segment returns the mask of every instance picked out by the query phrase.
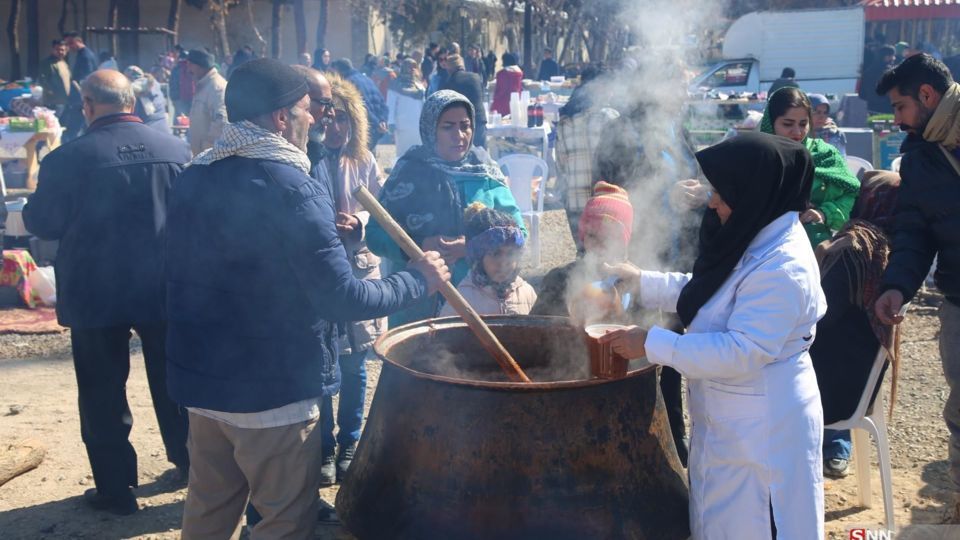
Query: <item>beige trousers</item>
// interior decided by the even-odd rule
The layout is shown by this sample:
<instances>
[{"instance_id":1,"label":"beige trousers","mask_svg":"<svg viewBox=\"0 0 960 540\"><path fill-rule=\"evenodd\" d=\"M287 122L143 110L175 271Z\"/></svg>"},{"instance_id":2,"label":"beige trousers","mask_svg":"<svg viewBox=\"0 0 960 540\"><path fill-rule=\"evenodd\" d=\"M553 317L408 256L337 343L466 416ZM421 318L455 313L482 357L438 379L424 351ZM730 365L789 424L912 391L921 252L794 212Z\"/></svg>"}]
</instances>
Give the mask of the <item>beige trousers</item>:
<instances>
[{"instance_id":1,"label":"beige trousers","mask_svg":"<svg viewBox=\"0 0 960 540\"><path fill-rule=\"evenodd\" d=\"M239 539L240 524L248 499L264 519L251 531L250 539L312 539L317 518L321 459L321 436L317 420L273 428L259 429L242 429L191 412L188 445L191 463L187 496L182 523L182 540L206 540Z\"/></svg>"}]
</instances>

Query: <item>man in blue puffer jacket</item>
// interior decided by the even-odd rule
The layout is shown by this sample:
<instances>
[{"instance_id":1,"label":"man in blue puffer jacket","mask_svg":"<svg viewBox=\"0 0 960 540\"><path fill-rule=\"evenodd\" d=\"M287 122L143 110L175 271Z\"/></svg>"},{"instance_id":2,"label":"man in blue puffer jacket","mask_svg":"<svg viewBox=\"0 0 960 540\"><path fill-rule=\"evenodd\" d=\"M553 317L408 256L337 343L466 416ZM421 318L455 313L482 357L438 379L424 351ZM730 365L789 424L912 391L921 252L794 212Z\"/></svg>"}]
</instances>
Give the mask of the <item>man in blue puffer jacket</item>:
<instances>
[{"instance_id":1,"label":"man in blue puffer jacket","mask_svg":"<svg viewBox=\"0 0 960 540\"><path fill-rule=\"evenodd\" d=\"M377 318L407 306L436 289L450 274L436 252L383 280L356 280L335 227L335 209L328 189L307 175L311 164L304 150L312 120L305 78L278 60L258 58L238 67L228 83L225 100L230 123L212 149L199 154L175 184L170 197L168 223L168 374L171 397L190 411L191 427L188 447L193 461L183 519L182 538L228 538L236 531L248 497L264 519L253 528L254 536L310 538L317 515L320 462L319 398L337 391L336 322Z\"/></svg>"}]
</instances>

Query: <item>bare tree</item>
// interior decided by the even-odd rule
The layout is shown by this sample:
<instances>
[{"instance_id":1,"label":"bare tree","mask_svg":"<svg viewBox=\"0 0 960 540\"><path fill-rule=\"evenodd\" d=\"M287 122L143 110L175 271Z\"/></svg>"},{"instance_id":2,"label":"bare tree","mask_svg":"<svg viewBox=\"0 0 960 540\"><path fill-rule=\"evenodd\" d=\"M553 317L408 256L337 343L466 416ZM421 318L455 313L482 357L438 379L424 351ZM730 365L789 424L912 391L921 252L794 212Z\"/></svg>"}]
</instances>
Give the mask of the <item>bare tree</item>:
<instances>
[{"instance_id":1,"label":"bare tree","mask_svg":"<svg viewBox=\"0 0 960 540\"><path fill-rule=\"evenodd\" d=\"M306 44L307 40L306 33L306 21L304 5L304 0L294 0L293 5L294 11L296 42L297 51L298 55L308 52Z\"/></svg>"},{"instance_id":2,"label":"bare tree","mask_svg":"<svg viewBox=\"0 0 960 540\"><path fill-rule=\"evenodd\" d=\"M731 0L726 7L727 16L736 17L752 11L769 10L781 10L811 8L822 8L852 6L861 2L858 0Z\"/></svg>"},{"instance_id":3,"label":"bare tree","mask_svg":"<svg viewBox=\"0 0 960 540\"><path fill-rule=\"evenodd\" d=\"M557 51L557 56L558 60L561 64L565 64L574 60L575 39L577 35L579 25L578 21L573 20L568 23L566 32L564 36L562 51Z\"/></svg>"},{"instance_id":4,"label":"bare tree","mask_svg":"<svg viewBox=\"0 0 960 540\"><path fill-rule=\"evenodd\" d=\"M63 36L67 31L66 24L67 24L68 12L72 13L72 28L80 28L79 18L80 16L80 10L77 4L77 0L63 0L62 3L60 16L57 23L57 28L59 36Z\"/></svg>"},{"instance_id":5,"label":"bare tree","mask_svg":"<svg viewBox=\"0 0 960 540\"><path fill-rule=\"evenodd\" d=\"M122 57L124 63L140 64L140 36L138 32L121 34L118 38L119 46L117 52L117 58ZM140 0L122 0L118 5L118 12L117 17L118 23L121 28L138 28L141 26L140 9Z\"/></svg>"},{"instance_id":6,"label":"bare tree","mask_svg":"<svg viewBox=\"0 0 960 540\"><path fill-rule=\"evenodd\" d=\"M28 1L26 17L27 23L27 73L32 77L36 78L39 65L40 55L38 1Z\"/></svg>"},{"instance_id":7,"label":"bare tree","mask_svg":"<svg viewBox=\"0 0 960 540\"><path fill-rule=\"evenodd\" d=\"M11 72L10 76L11 80L18 80L22 78L21 65L21 56L19 44L19 20L22 0L11 0L10 9L7 25L8 42L11 53Z\"/></svg>"},{"instance_id":8,"label":"bare tree","mask_svg":"<svg viewBox=\"0 0 960 540\"><path fill-rule=\"evenodd\" d=\"M454 3L444 0L375 0L364 6L358 6L352 11L356 20L367 20L370 6L375 8L379 19L386 23L393 35L398 37L399 42L409 41L413 42L426 40L432 31L436 31L449 21L458 11L455 7L451 7ZM368 21L372 24L376 21Z\"/></svg>"},{"instance_id":9,"label":"bare tree","mask_svg":"<svg viewBox=\"0 0 960 540\"><path fill-rule=\"evenodd\" d=\"M320 0L319 5L319 14L316 32L316 48L325 48L326 32L328 17L328 0Z\"/></svg>"},{"instance_id":10,"label":"bare tree","mask_svg":"<svg viewBox=\"0 0 960 540\"><path fill-rule=\"evenodd\" d=\"M229 41L227 33L226 22L228 8L226 0L211 0L210 4L211 14L211 23L214 31L217 37L218 43L217 47L223 58L229 57L231 53Z\"/></svg>"},{"instance_id":11,"label":"bare tree","mask_svg":"<svg viewBox=\"0 0 960 540\"><path fill-rule=\"evenodd\" d=\"M257 55L261 57L265 56L266 53L267 43L262 34L256 22L253 10L253 0L242 0L244 4L245 10L249 25L253 32L258 44L257 51Z\"/></svg>"},{"instance_id":12,"label":"bare tree","mask_svg":"<svg viewBox=\"0 0 960 540\"><path fill-rule=\"evenodd\" d=\"M271 56L274 58L279 58L281 54L281 42L280 35L282 19L282 8L283 0L272 0L271 38Z\"/></svg>"},{"instance_id":13,"label":"bare tree","mask_svg":"<svg viewBox=\"0 0 960 540\"><path fill-rule=\"evenodd\" d=\"M620 44L624 39L625 33L617 21L618 17L623 6L623 0L592 0L584 3L579 12L581 36L586 47L591 62L605 62L609 60L608 55L614 47L610 44Z\"/></svg>"},{"instance_id":14,"label":"bare tree","mask_svg":"<svg viewBox=\"0 0 960 540\"><path fill-rule=\"evenodd\" d=\"M531 2L525 2L524 11L523 49L523 70L532 73L533 69L532 60L532 36L533 30L532 26L533 14L533 6Z\"/></svg>"},{"instance_id":15,"label":"bare tree","mask_svg":"<svg viewBox=\"0 0 960 540\"><path fill-rule=\"evenodd\" d=\"M118 20L118 0L110 0L107 12L107 17L106 28L116 28ZM109 51L111 55L115 55L117 50L117 35L114 33L110 35L109 44Z\"/></svg>"},{"instance_id":16,"label":"bare tree","mask_svg":"<svg viewBox=\"0 0 960 540\"><path fill-rule=\"evenodd\" d=\"M63 0L62 3L60 16L57 23L57 27L59 35L62 36L67 32L65 27L67 16L69 4L69 0Z\"/></svg>"},{"instance_id":17,"label":"bare tree","mask_svg":"<svg viewBox=\"0 0 960 540\"><path fill-rule=\"evenodd\" d=\"M522 61L525 71L536 67L536 58L539 58L544 47L552 48L560 55L557 48L563 35L564 30L572 26L574 21L573 15L579 12L580 0L528 0L521 3L517 0L501 0L505 9L508 30L507 37L509 50L522 52ZM523 15L522 22L516 15L517 11L521 6Z\"/></svg>"},{"instance_id":18,"label":"bare tree","mask_svg":"<svg viewBox=\"0 0 960 540\"><path fill-rule=\"evenodd\" d=\"M182 0L170 0L170 3L167 20L167 28L173 32L174 32L174 41L178 43L179 39L178 34L179 30L180 12Z\"/></svg>"}]
</instances>

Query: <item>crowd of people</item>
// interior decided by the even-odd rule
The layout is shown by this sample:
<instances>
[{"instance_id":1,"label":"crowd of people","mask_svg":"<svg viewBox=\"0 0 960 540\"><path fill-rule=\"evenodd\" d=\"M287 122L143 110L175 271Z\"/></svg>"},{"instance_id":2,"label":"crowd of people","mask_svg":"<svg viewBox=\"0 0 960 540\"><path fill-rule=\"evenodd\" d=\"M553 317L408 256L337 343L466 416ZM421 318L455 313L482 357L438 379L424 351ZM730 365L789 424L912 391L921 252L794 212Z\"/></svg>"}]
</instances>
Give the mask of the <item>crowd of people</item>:
<instances>
[{"instance_id":1,"label":"crowd of people","mask_svg":"<svg viewBox=\"0 0 960 540\"><path fill-rule=\"evenodd\" d=\"M936 45L929 41L919 40L912 44L906 41L901 41L894 43L882 33L878 32L867 40L864 50L862 69L862 83L860 87L860 97L867 101L868 109L872 112L889 114L893 112L889 100L885 100L872 91L876 86L884 74L896 65L913 56L924 54L944 63L952 73L957 73L960 68L960 54L945 58Z\"/></svg>"},{"instance_id":2,"label":"crowd of people","mask_svg":"<svg viewBox=\"0 0 960 540\"><path fill-rule=\"evenodd\" d=\"M380 55L368 54L359 69L347 58L334 59L330 50L322 48L300 55L298 64L326 73L337 73L361 90L369 122L368 148L372 150L385 135L391 133L398 147L397 156L420 142L416 124L425 99L440 89L453 90L468 97L477 113L474 145L485 147L486 116L489 110L508 115L510 92L521 92L523 75L516 53L505 53L500 59L503 69L496 71L498 59L492 52L485 55L479 45L470 45L462 55L459 43L452 42L443 48L433 42L423 51ZM158 56L154 64L147 69L134 65L124 66L122 71L136 84L137 104L134 113L150 126L168 133L173 125L186 130L193 155L210 147L220 134L226 121L224 98L226 83L238 67L258 56L250 46L242 46L231 56L220 61L207 49L185 49L177 44L172 50ZM106 50L99 55L86 46L80 33L71 32L52 42L50 55L40 63L38 81L43 88L43 105L56 112L65 128L63 140L68 141L82 133L85 123L81 111L79 83L96 69L120 70L120 64ZM562 72L550 49L545 49L537 75L544 81ZM496 95L487 95L488 81L496 82ZM170 122L169 107L174 120Z\"/></svg>"},{"instance_id":3,"label":"crowd of people","mask_svg":"<svg viewBox=\"0 0 960 540\"><path fill-rule=\"evenodd\" d=\"M605 75L594 66L562 112L558 128L557 169L578 254L574 262L549 272L538 289L519 276L528 229L501 169L484 149L486 80L497 81L490 110L500 111L524 76L515 55L505 53L500 72L479 47L430 46L420 55L369 58L360 69L322 49L292 67L241 48L224 71L204 49L173 51L152 71L99 63L77 34L56 42L43 72L45 97L80 129L41 163L39 183L22 214L30 232L61 243L56 263L58 321L71 329L82 431L96 486L84 495L93 507L124 515L136 512L137 465L125 392L131 330L141 338L153 400L168 458L188 488L181 535L186 539L236 537L244 512L253 538L309 538L318 515L333 515L317 495L319 487L341 481L348 472L361 433L368 356L373 342L387 327L454 314L437 290L450 280L480 314L568 316L576 327L601 320L625 325L601 338L621 355L662 365L661 385L677 451L689 472L692 537L770 530L775 537L824 538L823 476L846 474L850 434L824 431L824 426L850 415L880 346L896 357L894 327L938 256L936 282L943 294L941 351L951 394L944 414L951 432L951 475L960 487L960 348L951 329L960 326L956 233L960 195L960 88L942 63L927 54L914 55L882 72L873 89L889 102L907 138L901 170L857 178L847 170L826 99L787 84L771 94L756 133L741 134L698 152L661 146L630 129L648 118L644 107L613 109L594 90ZM423 259L410 259L352 195L361 186L371 191L425 253ZM636 252L638 233L656 226L672 241L657 255L669 268L641 269L648 259ZM627 304L597 297L583 277L612 277L633 300ZM160 82L166 82L177 114L190 114L189 145L172 134ZM386 179L372 151L380 138L393 130L399 157ZM635 210L640 193L668 201L658 222ZM669 171L670 183L660 192L638 191L650 171ZM687 378L692 435L685 435L680 377ZM538 75L552 78L560 67L547 55ZM67 48L77 53L72 66L63 65ZM340 392L336 415L331 397Z\"/></svg>"}]
</instances>

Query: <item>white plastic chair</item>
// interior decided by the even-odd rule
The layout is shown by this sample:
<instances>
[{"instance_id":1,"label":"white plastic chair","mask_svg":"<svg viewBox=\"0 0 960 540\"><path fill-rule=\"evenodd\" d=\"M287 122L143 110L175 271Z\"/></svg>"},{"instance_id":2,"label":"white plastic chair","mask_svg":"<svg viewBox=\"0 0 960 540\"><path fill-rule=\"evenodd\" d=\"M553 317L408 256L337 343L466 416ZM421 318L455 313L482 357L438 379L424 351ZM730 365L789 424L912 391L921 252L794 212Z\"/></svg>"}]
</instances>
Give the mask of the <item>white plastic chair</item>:
<instances>
[{"instance_id":1,"label":"white plastic chair","mask_svg":"<svg viewBox=\"0 0 960 540\"><path fill-rule=\"evenodd\" d=\"M867 434L871 436L876 444L880 469L881 485L884 504L886 530L891 530L895 528L893 505L891 463L887 430L884 414L884 401L881 374L885 365L889 363L887 350L880 346L856 409L850 418L824 426L825 429L838 430L851 430L856 478L858 485L858 497L860 506L872 509L872 488L870 480L870 443ZM874 391L878 392L876 400L871 402ZM908 306L904 305L900 313L904 315Z\"/></svg>"},{"instance_id":2,"label":"white plastic chair","mask_svg":"<svg viewBox=\"0 0 960 540\"><path fill-rule=\"evenodd\" d=\"M549 172L546 162L538 157L526 154L510 154L500 158L498 162L501 168L508 177L510 189L522 214L530 219L529 242L531 246L531 253L534 266L539 266L541 262L540 230L540 219L543 213L544 196ZM537 195L536 205L532 203L533 191L532 181L539 169L541 180Z\"/></svg>"},{"instance_id":3,"label":"white plastic chair","mask_svg":"<svg viewBox=\"0 0 960 540\"><path fill-rule=\"evenodd\" d=\"M892 172L896 172L899 173L902 157L903 156L898 156L891 162L890 169Z\"/></svg>"},{"instance_id":4,"label":"white plastic chair","mask_svg":"<svg viewBox=\"0 0 960 540\"><path fill-rule=\"evenodd\" d=\"M874 170L873 165L865 159L855 156L851 156L847 155L845 159L848 170L859 179L863 173Z\"/></svg>"}]
</instances>

